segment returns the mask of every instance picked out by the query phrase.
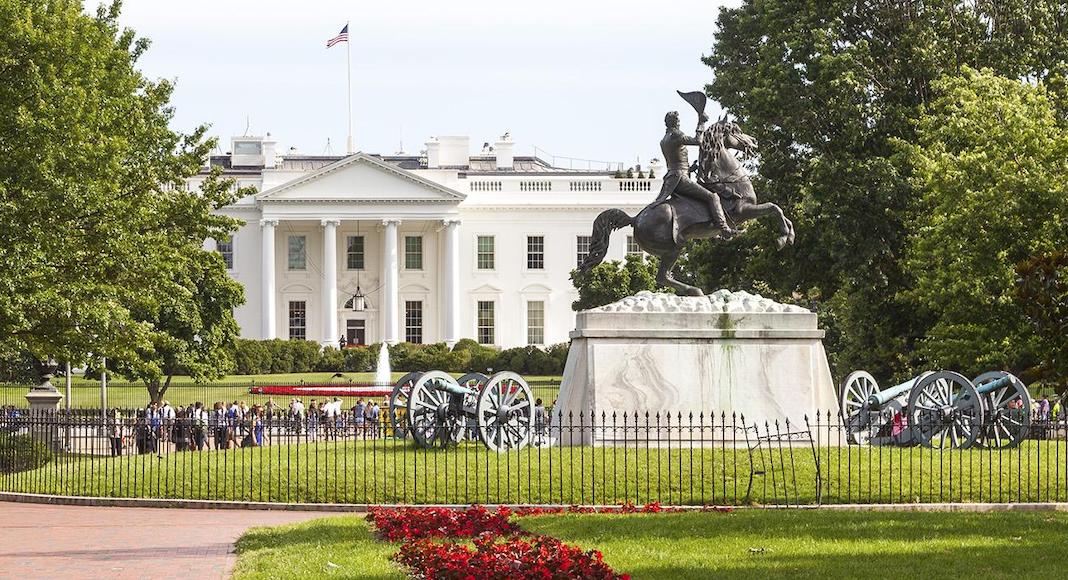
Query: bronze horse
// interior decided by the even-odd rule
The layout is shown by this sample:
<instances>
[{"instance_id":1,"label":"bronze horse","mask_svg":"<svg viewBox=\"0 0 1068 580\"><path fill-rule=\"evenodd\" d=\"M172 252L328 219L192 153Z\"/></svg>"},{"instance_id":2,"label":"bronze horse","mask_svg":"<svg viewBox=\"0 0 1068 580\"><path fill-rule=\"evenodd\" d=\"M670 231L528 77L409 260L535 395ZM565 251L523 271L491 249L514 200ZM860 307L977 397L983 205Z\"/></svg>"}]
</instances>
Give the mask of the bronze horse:
<instances>
[{"instance_id":1,"label":"bronze horse","mask_svg":"<svg viewBox=\"0 0 1068 580\"><path fill-rule=\"evenodd\" d=\"M618 209L604 210L594 221L589 255L580 267L585 271L599 264L606 254L611 231L632 225L634 238L642 250L660 259L657 283L675 288L679 295L702 296L701 289L675 280L671 272L688 240L719 237L719 231L712 226L709 207L705 203L678 195L672 195L666 199L654 201L633 217ZM698 162L690 168L691 173L696 171L698 183L710 191L719 194L727 220L736 224L771 214L779 219L779 235L776 241L779 249L794 242L794 226L775 203L759 203L747 171L730 150L748 153L756 149L756 139L743 133L736 123L724 117L708 127L702 136Z\"/></svg>"}]
</instances>

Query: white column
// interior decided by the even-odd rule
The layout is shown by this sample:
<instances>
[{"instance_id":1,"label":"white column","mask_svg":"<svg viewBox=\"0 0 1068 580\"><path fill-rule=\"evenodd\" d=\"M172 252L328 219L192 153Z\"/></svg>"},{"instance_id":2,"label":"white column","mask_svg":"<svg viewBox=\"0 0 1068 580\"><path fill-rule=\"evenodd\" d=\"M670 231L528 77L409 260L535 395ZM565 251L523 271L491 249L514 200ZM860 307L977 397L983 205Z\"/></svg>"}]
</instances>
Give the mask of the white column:
<instances>
[{"instance_id":1,"label":"white column","mask_svg":"<svg viewBox=\"0 0 1068 580\"><path fill-rule=\"evenodd\" d=\"M203 249L209 252L213 252L217 251L217 241L213 238L206 238L203 245Z\"/></svg>"},{"instance_id":2,"label":"white column","mask_svg":"<svg viewBox=\"0 0 1068 580\"><path fill-rule=\"evenodd\" d=\"M337 345L339 336L338 332L337 275L337 228L340 224L340 220L332 219L322 219L321 223L323 230L323 250L322 293L323 331L322 342L324 346Z\"/></svg>"},{"instance_id":3,"label":"white column","mask_svg":"<svg viewBox=\"0 0 1068 580\"><path fill-rule=\"evenodd\" d=\"M460 294L459 287L459 231L460 221L455 219L448 219L443 222L445 227L443 278L444 339L450 348L460 340L459 321Z\"/></svg>"},{"instance_id":4,"label":"white column","mask_svg":"<svg viewBox=\"0 0 1068 580\"><path fill-rule=\"evenodd\" d=\"M275 287L275 227L278 223L278 219L260 219L262 244L261 257L261 290L262 294L261 301L261 331L263 339L272 339L277 338L276 324Z\"/></svg>"},{"instance_id":5,"label":"white column","mask_svg":"<svg viewBox=\"0 0 1068 580\"><path fill-rule=\"evenodd\" d=\"M399 300L399 270L398 237L397 231L400 220L388 219L382 222L385 227L383 246L383 276L382 299L383 341L393 344L399 342L399 326L398 322Z\"/></svg>"}]
</instances>

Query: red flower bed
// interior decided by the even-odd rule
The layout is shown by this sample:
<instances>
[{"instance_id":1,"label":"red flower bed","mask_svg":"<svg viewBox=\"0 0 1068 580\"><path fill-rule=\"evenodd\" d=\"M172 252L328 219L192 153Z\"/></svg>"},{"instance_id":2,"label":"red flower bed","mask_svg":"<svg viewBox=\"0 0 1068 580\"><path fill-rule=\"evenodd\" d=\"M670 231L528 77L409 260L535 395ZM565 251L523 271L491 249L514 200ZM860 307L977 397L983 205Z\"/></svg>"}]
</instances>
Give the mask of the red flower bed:
<instances>
[{"instance_id":1,"label":"red flower bed","mask_svg":"<svg viewBox=\"0 0 1068 580\"><path fill-rule=\"evenodd\" d=\"M473 549L462 544L438 543L425 539L405 543L393 559L410 569L416 578L451 580L498 579L530 579L547 580L579 578L584 579L629 579L628 575L618 575L603 561L601 552L594 550L586 552L547 536L537 536L528 541L516 536L502 543L496 543L490 533L475 539Z\"/></svg>"},{"instance_id":2,"label":"red flower bed","mask_svg":"<svg viewBox=\"0 0 1068 580\"><path fill-rule=\"evenodd\" d=\"M366 519L374 524L384 539L391 541L432 538L468 538L475 537L487 532L496 535L511 535L521 533L522 529L509 521L513 512L507 508L499 508L496 512L492 512L481 506L472 506L464 510L456 510L445 508L372 508Z\"/></svg>"}]
</instances>

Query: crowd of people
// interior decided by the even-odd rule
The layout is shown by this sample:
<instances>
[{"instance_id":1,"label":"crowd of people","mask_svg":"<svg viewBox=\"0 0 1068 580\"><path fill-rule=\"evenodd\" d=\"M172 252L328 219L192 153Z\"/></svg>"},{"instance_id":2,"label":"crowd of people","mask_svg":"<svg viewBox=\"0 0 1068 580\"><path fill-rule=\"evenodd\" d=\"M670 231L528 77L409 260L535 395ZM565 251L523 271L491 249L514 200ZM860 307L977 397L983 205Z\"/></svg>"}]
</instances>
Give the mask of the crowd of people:
<instances>
[{"instance_id":1,"label":"crowd of people","mask_svg":"<svg viewBox=\"0 0 1068 580\"><path fill-rule=\"evenodd\" d=\"M109 411L106 426L112 456L122 455L127 447L139 454L212 449L227 449L264 446L274 438L298 438L309 441L356 437L377 438L388 432L387 416L382 410L388 403L361 399L349 409L344 409L342 400L336 397L321 402L311 398L307 406L298 398L293 398L287 407L278 406L272 398L264 404L249 405L237 399L231 403L216 402L209 408L200 401L186 406L173 406L167 401L155 402L127 417L117 408Z\"/></svg>"}]
</instances>

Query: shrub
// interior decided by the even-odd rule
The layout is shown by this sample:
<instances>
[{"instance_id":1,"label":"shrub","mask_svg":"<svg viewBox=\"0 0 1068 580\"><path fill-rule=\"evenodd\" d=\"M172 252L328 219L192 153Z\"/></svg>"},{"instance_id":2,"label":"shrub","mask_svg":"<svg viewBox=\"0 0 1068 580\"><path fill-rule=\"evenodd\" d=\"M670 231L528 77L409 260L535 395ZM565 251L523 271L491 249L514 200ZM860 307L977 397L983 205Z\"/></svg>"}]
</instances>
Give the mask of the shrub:
<instances>
[{"instance_id":1,"label":"shrub","mask_svg":"<svg viewBox=\"0 0 1068 580\"><path fill-rule=\"evenodd\" d=\"M605 579L630 578L626 575L619 575L604 561L601 552L594 550L586 551L548 536L537 536L529 540L514 536L501 543L496 542L492 534L488 533L473 540L474 549L462 544L440 543L430 540L417 540L405 543L394 557L396 561L410 569L417 578L479 578L544 579L548 578Z\"/></svg>"},{"instance_id":2,"label":"shrub","mask_svg":"<svg viewBox=\"0 0 1068 580\"><path fill-rule=\"evenodd\" d=\"M263 374L271 371L271 353L262 341L239 339L236 344L234 357L236 368L236 373L244 375L250 375Z\"/></svg>"},{"instance_id":3,"label":"shrub","mask_svg":"<svg viewBox=\"0 0 1068 580\"><path fill-rule=\"evenodd\" d=\"M321 352L318 359L315 364L316 370L322 372L341 372L345 365L345 354L336 348L331 346L326 346Z\"/></svg>"},{"instance_id":4,"label":"shrub","mask_svg":"<svg viewBox=\"0 0 1068 580\"><path fill-rule=\"evenodd\" d=\"M369 347L362 346L358 347L348 348L343 351L344 360L343 367L345 372L365 372L371 370L375 355Z\"/></svg>"},{"instance_id":5,"label":"shrub","mask_svg":"<svg viewBox=\"0 0 1068 580\"><path fill-rule=\"evenodd\" d=\"M15 435L3 432L0 436L0 473L12 473L31 470L41 467L52 461L53 455L44 441L29 435Z\"/></svg>"}]
</instances>

